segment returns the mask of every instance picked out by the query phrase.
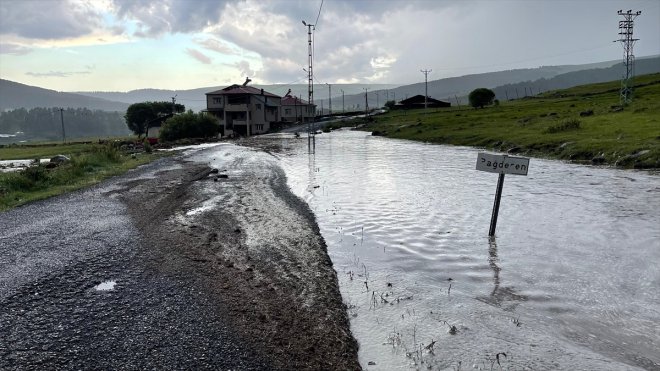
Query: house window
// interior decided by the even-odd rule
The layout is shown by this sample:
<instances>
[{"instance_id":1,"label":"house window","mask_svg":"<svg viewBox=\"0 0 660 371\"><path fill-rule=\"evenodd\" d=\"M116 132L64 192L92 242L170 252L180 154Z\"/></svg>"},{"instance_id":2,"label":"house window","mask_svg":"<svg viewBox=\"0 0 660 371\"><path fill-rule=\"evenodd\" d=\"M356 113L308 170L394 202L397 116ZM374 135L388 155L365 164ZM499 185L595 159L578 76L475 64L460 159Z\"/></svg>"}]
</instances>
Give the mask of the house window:
<instances>
[{"instance_id":1,"label":"house window","mask_svg":"<svg viewBox=\"0 0 660 371\"><path fill-rule=\"evenodd\" d=\"M262 124L257 124L256 126L256 130L259 131L263 131L264 129L264 125Z\"/></svg>"},{"instance_id":2,"label":"house window","mask_svg":"<svg viewBox=\"0 0 660 371\"><path fill-rule=\"evenodd\" d=\"M257 110L261 110L262 107L260 103L258 103L257 105L256 103L256 108Z\"/></svg>"},{"instance_id":3,"label":"house window","mask_svg":"<svg viewBox=\"0 0 660 371\"><path fill-rule=\"evenodd\" d=\"M292 109L289 108L285 109L285 115L291 115L291 110Z\"/></svg>"},{"instance_id":4,"label":"house window","mask_svg":"<svg viewBox=\"0 0 660 371\"><path fill-rule=\"evenodd\" d=\"M222 97L213 97L212 100L213 104L222 104Z\"/></svg>"}]
</instances>

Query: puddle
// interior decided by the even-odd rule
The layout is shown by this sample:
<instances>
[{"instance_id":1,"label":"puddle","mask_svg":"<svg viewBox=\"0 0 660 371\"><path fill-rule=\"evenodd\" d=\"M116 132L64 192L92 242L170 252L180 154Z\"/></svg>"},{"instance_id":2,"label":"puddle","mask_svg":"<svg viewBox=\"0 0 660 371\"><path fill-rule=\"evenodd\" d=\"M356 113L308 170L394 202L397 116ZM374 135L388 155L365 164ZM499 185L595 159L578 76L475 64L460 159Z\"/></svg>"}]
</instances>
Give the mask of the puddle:
<instances>
[{"instance_id":1,"label":"puddle","mask_svg":"<svg viewBox=\"0 0 660 371\"><path fill-rule=\"evenodd\" d=\"M497 177L474 170L477 149L434 145L374 137L362 132L334 132L316 137L316 155L307 154L307 142L281 139L283 148L291 147L291 153L280 158L292 191L308 202L315 215L334 264L345 303L349 309L352 332L360 344L360 361L365 368L374 362L380 370L417 368L449 369L498 367L496 355L504 351L508 357L500 360L504 369L656 369L660 368L659 299L657 292L660 274L657 262L660 257L660 198L648 193L660 186L660 177L649 173L595 168L533 158L528 177L506 177L496 240L489 241L487 233Z\"/></svg>"},{"instance_id":2,"label":"puddle","mask_svg":"<svg viewBox=\"0 0 660 371\"><path fill-rule=\"evenodd\" d=\"M0 160L0 172L12 172L22 170L29 166L36 160L26 159L20 159L16 160ZM44 159L40 159L40 164L45 164L50 162L50 159L46 158Z\"/></svg>"},{"instance_id":3,"label":"puddle","mask_svg":"<svg viewBox=\"0 0 660 371\"><path fill-rule=\"evenodd\" d=\"M220 202L224 200L224 196L217 196L203 202L202 205L196 208L190 210L186 212L186 216L192 216L200 214L204 212L212 210L217 207Z\"/></svg>"},{"instance_id":4,"label":"puddle","mask_svg":"<svg viewBox=\"0 0 660 371\"><path fill-rule=\"evenodd\" d=\"M101 283L95 286L94 289L97 291L109 291L114 290L116 283L116 281L114 280L110 280Z\"/></svg>"}]
</instances>

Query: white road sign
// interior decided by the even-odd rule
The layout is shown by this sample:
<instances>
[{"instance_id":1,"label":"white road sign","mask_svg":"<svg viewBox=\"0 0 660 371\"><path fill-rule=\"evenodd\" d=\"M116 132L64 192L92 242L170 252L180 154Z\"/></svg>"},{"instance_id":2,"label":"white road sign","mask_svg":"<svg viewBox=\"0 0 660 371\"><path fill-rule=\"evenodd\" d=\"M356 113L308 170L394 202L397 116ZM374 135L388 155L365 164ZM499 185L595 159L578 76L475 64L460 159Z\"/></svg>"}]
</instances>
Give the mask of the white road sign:
<instances>
[{"instance_id":1,"label":"white road sign","mask_svg":"<svg viewBox=\"0 0 660 371\"><path fill-rule=\"evenodd\" d=\"M485 153L478 153L478 156L476 166L476 170L502 174L527 175L529 166L529 158L515 157Z\"/></svg>"}]
</instances>

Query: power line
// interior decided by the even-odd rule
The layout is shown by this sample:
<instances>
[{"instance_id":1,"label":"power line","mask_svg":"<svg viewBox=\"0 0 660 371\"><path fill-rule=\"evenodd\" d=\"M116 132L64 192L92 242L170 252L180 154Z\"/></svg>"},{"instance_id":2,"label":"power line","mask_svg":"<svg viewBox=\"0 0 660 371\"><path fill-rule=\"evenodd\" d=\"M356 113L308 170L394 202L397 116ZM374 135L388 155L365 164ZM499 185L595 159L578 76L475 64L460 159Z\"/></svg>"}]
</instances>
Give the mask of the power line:
<instances>
[{"instance_id":1,"label":"power line","mask_svg":"<svg viewBox=\"0 0 660 371\"><path fill-rule=\"evenodd\" d=\"M318 25L318 21L320 16L323 3L323 0L322 0L320 5L319 9L315 23L315 27L316 26Z\"/></svg>"}]
</instances>

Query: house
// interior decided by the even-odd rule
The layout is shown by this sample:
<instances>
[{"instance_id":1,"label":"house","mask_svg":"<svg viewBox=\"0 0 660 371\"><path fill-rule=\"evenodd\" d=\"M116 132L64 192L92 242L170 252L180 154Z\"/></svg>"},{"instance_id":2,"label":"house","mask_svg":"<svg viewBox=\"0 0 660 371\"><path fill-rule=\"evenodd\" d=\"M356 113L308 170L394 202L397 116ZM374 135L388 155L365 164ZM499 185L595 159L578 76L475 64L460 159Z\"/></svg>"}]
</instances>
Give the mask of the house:
<instances>
[{"instance_id":1,"label":"house","mask_svg":"<svg viewBox=\"0 0 660 371\"><path fill-rule=\"evenodd\" d=\"M281 103L280 116L282 121L293 122L311 122L314 117L316 106L305 101L296 96L292 96L288 93L282 98Z\"/></svg>"},{"instance_id":2,"label":"house","mask_svg":"<svg viewBox=\"0 0 660 371\"><path fill-rule=\"evenodd\" d=\"M415 95L415 96L408 98L397 103L394 107L396 109L402 109L425 108L425 97L422 95ZM452 103L442 101L427 97L427 108L437 108L450 107Z\"/></svg>"},{"instance_id":3,"label":"house","mask_svg":"<svg viewBox=\"0 0 660 371\"><path fill-rule=\"evenodd\" d=\"M272 123L280 121L280 113L281 97L257 88L246 85L252 80L247 79L243 85L234 84L223 89L206 93L207 107L206 111L219 119L221 126L221 132L223 136L248 136L269 132Z\"/></svg>"}]
</instances>

